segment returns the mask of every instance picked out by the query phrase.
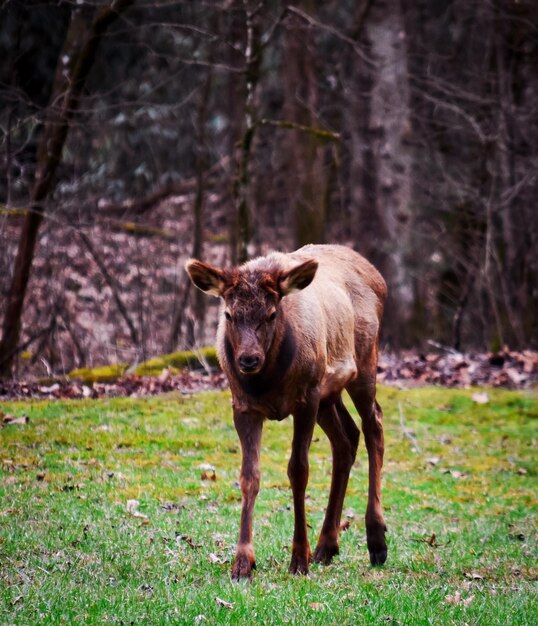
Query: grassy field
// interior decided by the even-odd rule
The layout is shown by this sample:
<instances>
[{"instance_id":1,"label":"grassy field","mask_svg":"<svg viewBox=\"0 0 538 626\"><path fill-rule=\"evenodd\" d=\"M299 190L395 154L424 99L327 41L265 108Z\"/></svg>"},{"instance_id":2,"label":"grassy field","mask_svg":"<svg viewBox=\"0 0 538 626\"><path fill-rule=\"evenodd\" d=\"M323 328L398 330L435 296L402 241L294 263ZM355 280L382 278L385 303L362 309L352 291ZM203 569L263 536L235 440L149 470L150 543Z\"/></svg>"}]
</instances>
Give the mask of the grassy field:
<instances>
[{"instance_id":1,"label":"grassy field","mask_svg":"<svg viewBox=\"0 0 538 626\"><path fill-rule=\"evenodd\" d=\"M262 488L256 507L254 528L258 567L251 583L232 584L229 574L239 522L240 494L237 482L240 457L227 393L206 393L187 398L176 396L141 399L0 404L4 413L30 417L27 424L10 424L0 430L0 624L339 624L537 624L537 459L536 455L538 403L530 394L489 390L487 403L473 402L471 391L424 388L406 391L382 387L379 396L385 412L386 436L384 495L390 555L384 568L370 568L364 530L367 461L362 439L344 508L351 527L341 536L341 553L330 567L314 565L308 577L292 577L287 572L293 523L286 469L291 430L290 421L266 424L262 458ZM307 506L313 544L320 529L330 481L330 450L323 433L317 428L312 448Z\"/></svg>"}]
</instances>

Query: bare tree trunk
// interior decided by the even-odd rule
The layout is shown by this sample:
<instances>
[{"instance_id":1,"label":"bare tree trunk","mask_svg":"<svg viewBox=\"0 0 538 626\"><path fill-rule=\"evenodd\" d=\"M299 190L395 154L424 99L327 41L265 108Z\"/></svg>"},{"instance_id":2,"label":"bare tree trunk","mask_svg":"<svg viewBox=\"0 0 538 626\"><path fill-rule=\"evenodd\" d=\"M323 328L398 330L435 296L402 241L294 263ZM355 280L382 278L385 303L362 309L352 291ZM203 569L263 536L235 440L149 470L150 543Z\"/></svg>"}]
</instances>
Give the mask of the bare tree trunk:
<instances>
[{"instance_id":1,"label":"bare tree trunk","mask_svg":"<svg viewBox=\"0 0 538 626\"><path fill-rule=\"evenodd\" d=\"M245 86L246 94L245 98L244 129L239 148L238 169L233 191L234 202L236 210L236 224L235 245L232 251L232 264L241 263L248 259L248 244L252 235L249 197L251 184L250 162L252 145L258 122L256 111L255 94L260 75L261 47L259 15L262 5L254 0L243 0L246 18L247 41L244 54L245 60Z\"/></svg>"},{"instance_id":2,"label":"bare tree trunk","mask_svg":"<svg viewBox=\"0 0 538 626\"><path fill-rule=\"evenodd\" d=\"M207 179L209 170L208 163L207 126L209 100L211 93L213 77L212 64L214 51L212 46L210 50L209 60L206 77L200 95L195 129L196 137L195 172L195 195L193 205L193 241L191 255L197 259L203 258L203 247L204 239L203 218ZM169 353L176 349L182 332L182 326L185 321L185 343L190 348L203 338L206 307L206 298L200 290L190 290L191 282L187 279L184 289L179 288L175 299L169 337L164 349ZM218 31L218 24L214 24L214 30ZM190 300L191 306L187 307Z\"/></svg>"},{"instance_id":3,"label":"bare tree trunk","mask_svg":"<svg viewBox=\"0 0 538 626\"><path fill-rule=\"evenodd\" d=\"M37 156L37 170L27 212L20 236L11 285L9 289L0 345L0 378L10 374L18 346L24 302L31 271L39 228L45 213L44 203L54 186L54 177L61 158L70 123L77 109L84 84L93 64L98 46L102 36L123 10L132 4L133 0L116 0L113 5L95 10L91 24L82 10L76 10L73 14L63 47L58 60L47 118Z\"/></svg>"},{"instance_id":4,"label":"bare tree trunk","mask_svg":"<svg viewBox=\"0 0 538 626\"><path fill-rule=\"evenodd\" d=\"M356 127L351 129L351 134L355 135L356 147L353 153L352 171L356 189L352 195L355 199L356 229L353 234L358 247L379 269L388 281L390 274L390 256L387 251L389 247L390 236L379 200L379 180L378 145L380 140L376 133L386 131L375 118L373 107L373 94L377 78L378 69L373 60L373 48L366 19L371 15L372 1L365 1L362 5L358 5L355 18L354 37L363 54L363 58L357 58L354 67L354 80L356 87L353 115Z\"/></svg>"},{"instance_id":5,"label":"bare tree trunk","mask_svg":"<svg viewBox=\"0 0 538 626\"><path fill-rule=\"evenodd\" d=\"M322 243L325 239L328 177L324 162L325 142L313 133L296 130L289 133L288 191L294 223L295 246L299 247L308 243ZM294 125L307 129L318 125L315 115L318 107L318 88L315 69L316 60L313 54L312 28L306 27L301 16L292 15L287 23L285 79L286 83L286 118ZM307 15L311 15L315 7L312 0L302 3Z\"/></svg>"},{"instance_id":6,"label":"bare tree trunk","mask_svg":"<svg viewBox=\"0 0 538 626\"><path fill-rule=\"evenodd\" d=\"M203 258L203 212L205 197L205 172L208 166L207 149L207 136L206 129L209 97L210 97L213 74L209 65L201 97L197 119L197 141L196 164L196 191L193 208L194 219L192 258ZM195 324L193 343L200 339L204 331L204 322L206 307L206 296L196 288L193 293L193 309ZM212 61L212 54L209 59Z\"/></svg>"},{"instance_id":7,"label":"bare tree trunk","mask_svg":"<svg viewBox=\"0 0 538 626\"><path fill-rule=\"evenodd\" d=\"M523 325L525 317L523 313L518 315L517 311L523 312L526 308L522 289L515 286L524 283L520 267L526 262L520 258L521 252L516 242L518 225L525 221L517 197L508 202L503 211L501 207L503 194L509 195L516 185L515 166L517 155L514 129L515 105L513 91L514 76L518 57L513 54L509 42L510 29L516 29L515 25L510 20L506 23L499 11L499 7L495 7L495 29L494 40L495 75L497 94L496 126L499 130L497 137L495 157L499 179L497 203L502 224L502 240L500 250L495 252L495 257L507 323L512 344L519 348L525 346L525 335ZM507 69L506 64L513 66L511 74ZM506 284L506 276L510 281Z\"/></svg>"}]
</instances>

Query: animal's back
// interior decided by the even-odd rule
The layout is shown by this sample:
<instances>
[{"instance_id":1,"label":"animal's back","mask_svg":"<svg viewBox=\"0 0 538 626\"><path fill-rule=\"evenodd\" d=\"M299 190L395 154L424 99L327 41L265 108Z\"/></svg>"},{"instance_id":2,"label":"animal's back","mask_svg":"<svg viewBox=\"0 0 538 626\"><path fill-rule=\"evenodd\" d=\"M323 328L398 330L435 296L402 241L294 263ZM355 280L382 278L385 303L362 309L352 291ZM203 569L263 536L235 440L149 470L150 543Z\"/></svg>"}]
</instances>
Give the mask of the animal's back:
<instances>
[{"instance_id":1,"label":"animal's back","mask_svg":"<svg viewBox=\"0 0 538 626\"><path fill-rule=\"evenodd\" d=\"M327 357L329 370L336 363L336 369L341 368L343 360L349 363L349 352L353 352L353 360L357 369L361 369L363 363L371 358L372 353L377 351L377 340L387 292L386 283L377 269L364 257L350 248L337 245L307 245L296 252L302 256L317 259L320 267L310 288L319 290L320 300L327 316L329 332L327 347ZM350 337L347 328L342 328L342 324L337 321L340 316L342 298L335 297L335 288L343 291L345 300L350 303L353 317L353 330ZM342 331L345 335L344 342L338 336Z\"/></svg>"},{"instance_id":2,"label":"animal's back","mask_svg":"<svg viewBox=\"0 0 538 626\"><path fill-rule=\"evenodd\" d=\"M321 245L309 244L290 254L290 256L302 259L313 258L317 259L320 265L315 281L322 278L340 282L347 287L354 296L356 291L367 291L372 290L381 308L378 313L382 314L382 307L387 295L387 285L379 272L367 259L351 248L339 245Z\"/></svg>"}]
</instances>

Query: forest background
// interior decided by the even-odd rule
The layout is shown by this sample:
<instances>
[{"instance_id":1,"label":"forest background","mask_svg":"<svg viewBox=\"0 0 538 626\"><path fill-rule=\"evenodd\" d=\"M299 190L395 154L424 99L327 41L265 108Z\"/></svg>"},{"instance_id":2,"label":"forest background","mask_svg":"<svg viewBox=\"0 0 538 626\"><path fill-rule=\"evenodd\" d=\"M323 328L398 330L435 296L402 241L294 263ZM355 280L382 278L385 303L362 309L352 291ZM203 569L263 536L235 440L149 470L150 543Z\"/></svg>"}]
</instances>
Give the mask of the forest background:
<instances>
[{"instance_id":1,"label":"forest background","mask_svg":"<svg viewBox=\"0 0 538 626\"><path fill-rule=\"evenodd\" d=\"M510 1L416 0L251 1L116 0L112 2L5 0L0 7L0 316L3 323L0 350L0 375L53 374L106 363L135 363L155 355L213 342L217 305L194 294L182 268L191 255L225 266L274 249L291 250L306 243L339 242L356 248L381 269L391 289L382 336L384 349L425 348L430 340L460 350L537 349L538 149L538 11L533 0Z\"/></svg>"}]
</instances>

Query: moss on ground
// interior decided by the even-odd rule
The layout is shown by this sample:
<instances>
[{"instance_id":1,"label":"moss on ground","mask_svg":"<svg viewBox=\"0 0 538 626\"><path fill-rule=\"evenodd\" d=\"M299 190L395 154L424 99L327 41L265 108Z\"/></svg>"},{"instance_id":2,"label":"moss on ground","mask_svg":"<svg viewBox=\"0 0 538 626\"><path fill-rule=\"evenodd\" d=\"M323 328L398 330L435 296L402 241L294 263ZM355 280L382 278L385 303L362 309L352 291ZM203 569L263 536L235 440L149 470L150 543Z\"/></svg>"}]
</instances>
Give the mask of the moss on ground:
<instances>
[{"instance_id":1,"label":"moss on ground","mask_svg":"<svg viewBox=\"0 0 538 626\"><path fill-rule=\"evenodd\" d=\"M205 347L195 351L181 351L153 358L143 363L136 368L134 373L138 375L148 376L157 375L161 373L163 369L168 368L179 370L184 368L195 369L199 369L207 367L214 368L219 367L216 351L214 347Z\"/></svg>"},{"instance_id":2,"label":"moss on ground","mask_svg":"<svg viewBox=\"0 0 538 626\"><path fill-rule=\"evenodd\" d=\"M68 379L80 381L87 384L113 382L127 373L132 373L139 376L158 376L164 369L169 368L174 374L184 368L192 369L213 368L219 368L215 347L205 347L195 351L180 351L150 359L140 364L131 371L127 364L118 364L102 366L95 368L81 368L72 370L67 376Z\"/></svg>"},{"instance_id":3,"label":"moss on ground","mask_svg":"<svg viewBox=\"0 0 538 626\"><path fill-rule=\"evenodd\" d=\"M102 366L94 368L81 368L73 370L67 375L67 379L77 380L86 384L90 384L98 382L103 383L113 382L125 374L128 368L127 364L114 364L112 365Z\"/></svg>"}]
</instances>

